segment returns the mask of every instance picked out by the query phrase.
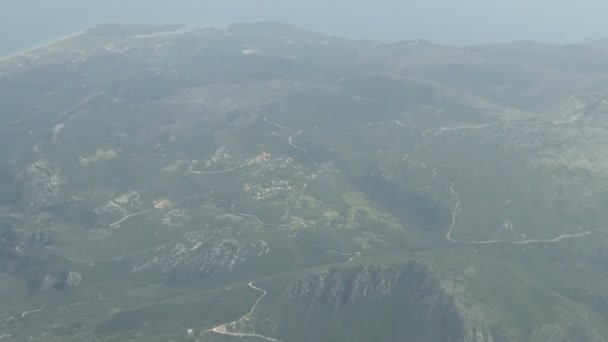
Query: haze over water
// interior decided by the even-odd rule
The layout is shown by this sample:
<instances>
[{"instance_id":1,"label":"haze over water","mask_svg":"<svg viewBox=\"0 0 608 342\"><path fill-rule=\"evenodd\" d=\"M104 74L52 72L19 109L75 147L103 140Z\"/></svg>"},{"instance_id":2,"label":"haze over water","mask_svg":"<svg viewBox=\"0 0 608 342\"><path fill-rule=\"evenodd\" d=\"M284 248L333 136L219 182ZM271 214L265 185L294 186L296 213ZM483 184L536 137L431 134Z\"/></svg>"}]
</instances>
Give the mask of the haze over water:
<instances>
[{"instance_id":1,"label":"haze over water","mask_svg":"<svg viewBox=\"0 0 608 342\"><path fill-rule=\"evenodd\" d=\"M262 20L279 21L326 33L361 38L369 38L390 41L413 39L426 39L443 44L473 44L522 40L532 40L561 43L568 42L581 42L586 38L608 38L608 28L605 24L604 14L608 12L608 2L600 0L581 0L575 1L557 0L514 0L506 2L501 0L465 0L456 2L443 0L413 1L382 0L378 1L355 1L337 0L330 3L318 0L305 1L243 0L206 1L196 0L133 0L129 1L109 0L78 1L74 0L0 0L0 55L26 49L73 32L107 22L174 23L199 25Z\"/></svg>"}]
</instances>

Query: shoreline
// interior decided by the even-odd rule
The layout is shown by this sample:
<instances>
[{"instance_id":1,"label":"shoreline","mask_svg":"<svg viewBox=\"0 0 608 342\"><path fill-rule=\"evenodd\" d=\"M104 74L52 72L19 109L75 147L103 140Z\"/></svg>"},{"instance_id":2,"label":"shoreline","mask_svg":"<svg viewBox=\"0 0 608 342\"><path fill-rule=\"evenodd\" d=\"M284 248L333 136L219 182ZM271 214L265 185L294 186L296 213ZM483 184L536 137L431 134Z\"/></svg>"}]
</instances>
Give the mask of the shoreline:
<instances>
[{"instance_id":1,"label":"shoreline","mask_svg":"<svg viewBox=\"0 0 608 342\"><path fill-rule=\"evenodd\" d=\"M56 39L51 40L45 43L13 53L4 56L0 56L0 63L7 61L13 58L17 57L42 49L49 47L53 45L70 39L84 34L87 30L81 30L76 32L62 36Z\"/></svg>"}]
</instances>

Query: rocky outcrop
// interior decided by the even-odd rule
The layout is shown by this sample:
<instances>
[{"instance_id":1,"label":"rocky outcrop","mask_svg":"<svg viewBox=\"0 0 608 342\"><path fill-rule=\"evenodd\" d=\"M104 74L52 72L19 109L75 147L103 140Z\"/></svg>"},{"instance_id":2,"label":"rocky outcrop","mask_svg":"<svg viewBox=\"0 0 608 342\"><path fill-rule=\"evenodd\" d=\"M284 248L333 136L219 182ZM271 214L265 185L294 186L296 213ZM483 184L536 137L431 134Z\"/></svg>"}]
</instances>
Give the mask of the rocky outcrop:
<instances>
[{"instance_id":1,"label":"rocky outcrop","mask_svg":"<svg viewBox=\"0 0 608 342\"><path fill-rule=\"evenodd\" d=\"M0 224L0 271L10 273L14 273L21 270L31 263L40 260L43 256L46 246L50 243L51 239L50 235L39 230L32 233L23 233L16 230L11 226L7 224Z\"/></svg>"},{"instance_id":2,"label":"rocky outcrop","mask_svg":"<svg viewBox=\"0 0 608 342\"><path fill-rule=\"evenodd\" d=\"M66 181L60 174L59 168L54 165L49 161L45 159L41 159L31 164L22 172L17 176L17 180L21 182L27 199L27 205L31 208L44 208L55 204L61 200L62 189Z\"/></svg>"},{"instance_id":3,"label":"rocky outcrop","mask_svg":"<svg viewBox=\"0 0 608 342\"><path fill-rule=\"evenodd\" d=\"M9 225L0 223L0 272L11 274L25 279L30 291L37 292L45 292L51 290L63 290L69 287L74 287L79 286L82 280L82 276L79 272L69 271L55 263L58 259L57 256L49 252L48 247L52 240L50 235L39 230L30 233L16 230Z\"/></svg>"},{"instance_id":4,"label":"rocky outcrop","mask_svg":"<svg viewBox=\"0 0 608 342\"><path fill-rule=\"evenodd\" d=\"M530 337L529 341L570 342L580 341L597 342L603 342L607 341L597 334L589 325L584 322L577 322L577 323L565 325L555 324L551 324L540 327L533 331Z\"/></svg>"},{"instance_id":5,"label":"rocky outcrop","mask_svg":"<svg viewBox=\"0 0 608 342\"><path fill-rule=\"evenodd\" d=\"M368 265L331 268L296 281L287 286L282 296L286 303L292 303L293 307L303 316L309 327L317 325L320 329L309 329L302 332L305 336L300 340L328 340L330 335L338 340L361 341L373 339L377 341L402 341L489 342L503 340L501 334L494 331L490 323L482 318L470 322L467 312L470 308L462 303L456 296L445 289L430 267L420 263L411 262L403 265ZM327 323L322 321L325 316L332 319L333 332L344 331L344 335L336 336L329 333L330 329L325 330ZM334 329L339 325L350 326L346 329Z\"/></svg>"},{"instance_id":6,"label":"rocky outcrop","mask_svg":"<svg viewBox=\"0 0 608 342\"><path fill-rule=\"evenodd\" d=\"M133 268L133 272L153 270L174 275L209 275L232 270L251 259L262 255L268 252L269 248L266 242L262 240L245 242L234 239L223 239L219 241L212 241L202 233L196 232L189 232L179 243L161 246L147 259Z\"/></svg>"}]
</instances>

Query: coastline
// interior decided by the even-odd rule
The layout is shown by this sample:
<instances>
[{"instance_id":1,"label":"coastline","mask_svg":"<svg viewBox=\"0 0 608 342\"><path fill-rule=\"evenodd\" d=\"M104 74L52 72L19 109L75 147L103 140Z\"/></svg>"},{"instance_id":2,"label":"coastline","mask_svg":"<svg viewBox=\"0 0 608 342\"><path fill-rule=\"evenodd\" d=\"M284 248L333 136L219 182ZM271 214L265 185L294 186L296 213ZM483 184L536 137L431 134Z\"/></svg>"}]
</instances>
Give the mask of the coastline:
<instances>
[{"instance_id":1,"label":"coastline","mask_svg":"<svg viewBox=\"0 0 608 342\"><path fill-rule=\"evenodd\" d=\"M33 47L3 56L0 56L0 63L7 61L13 58L17 57L42 49L49 47L53 45L61 42L84 34L87 30L81 30L74 33L69 34L49 41Z\"/></svg>"}]
</instances>

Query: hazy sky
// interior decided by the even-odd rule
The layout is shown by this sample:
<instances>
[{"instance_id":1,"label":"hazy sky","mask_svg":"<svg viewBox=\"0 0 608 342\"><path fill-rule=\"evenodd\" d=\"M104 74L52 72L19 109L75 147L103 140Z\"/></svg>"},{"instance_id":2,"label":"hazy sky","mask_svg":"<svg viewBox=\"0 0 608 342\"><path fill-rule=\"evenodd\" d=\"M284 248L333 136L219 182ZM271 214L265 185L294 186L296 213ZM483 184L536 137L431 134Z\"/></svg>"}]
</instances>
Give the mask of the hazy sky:
<instances>
[{"instance_id":1,"label":"hazy sky","mask_svg":"<svg viewBox=\"0 0 608 342\"><path fill-rule=\"evenodd\" d=\"M0 53L26 48L73 31L108 22L182 23L191 24L222 23L237 21L266 20L284 21L318 31L355 37L394 40L421 38L448 44L467 44L521 40L537 40L551 42L578 42L587 37L594 38L608 37L608 28L606 16L608 12L608 1L602 0L382 0L357 1L335 0L163 0L0 0Z\"/></svg>"}]
</instances>

